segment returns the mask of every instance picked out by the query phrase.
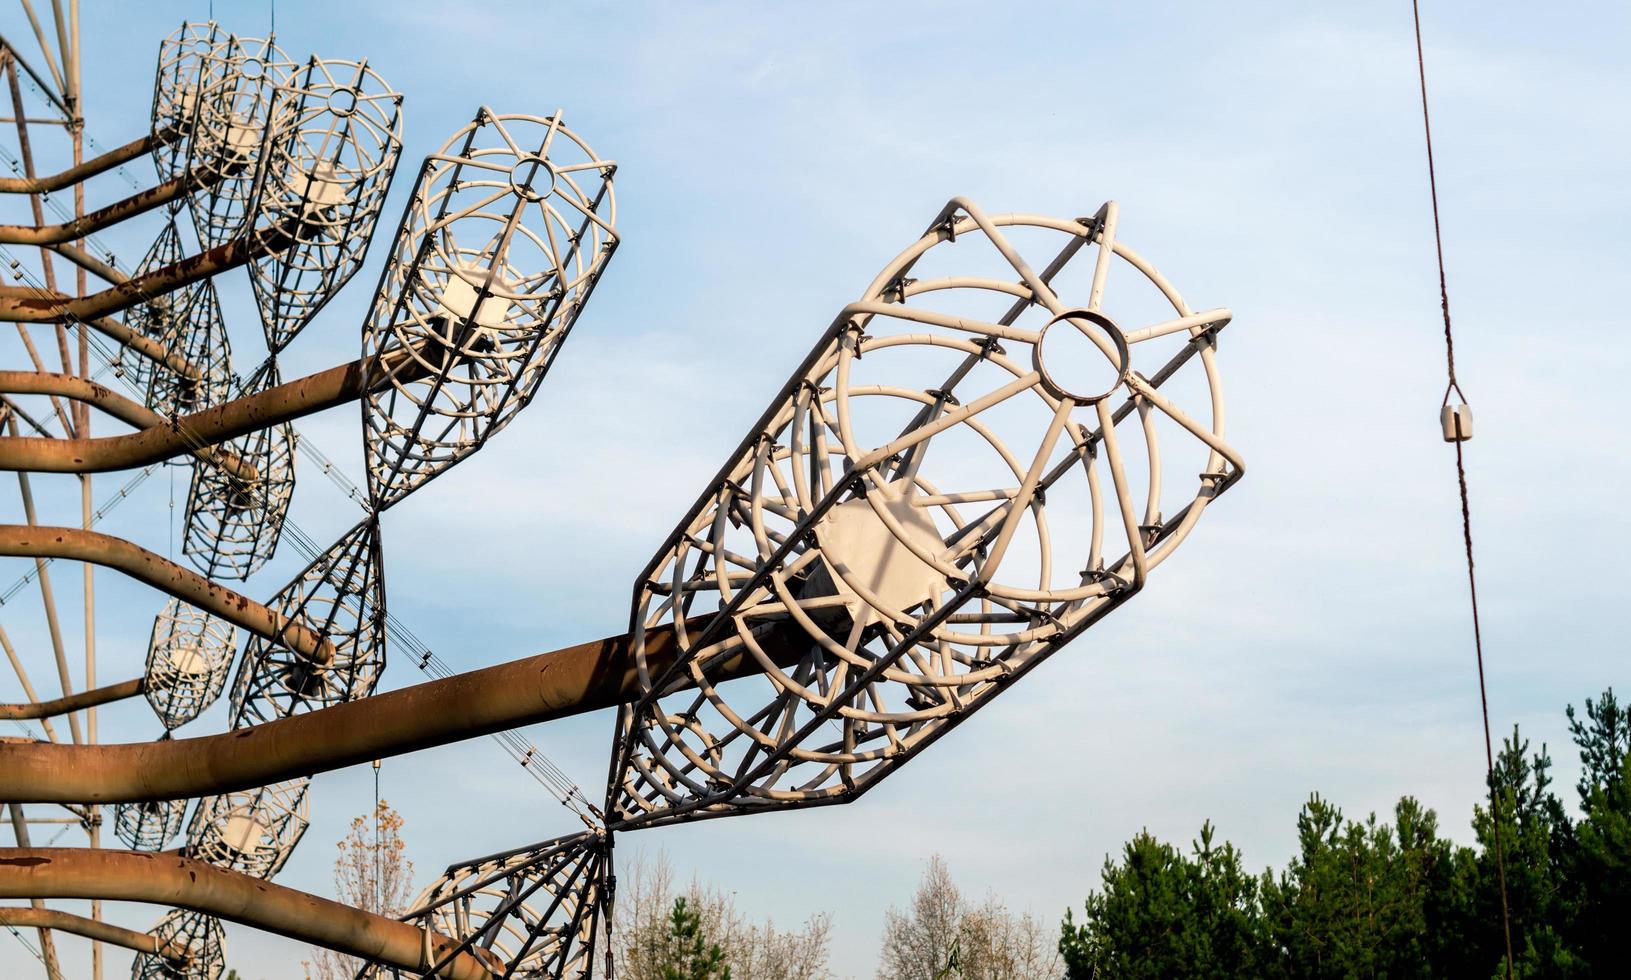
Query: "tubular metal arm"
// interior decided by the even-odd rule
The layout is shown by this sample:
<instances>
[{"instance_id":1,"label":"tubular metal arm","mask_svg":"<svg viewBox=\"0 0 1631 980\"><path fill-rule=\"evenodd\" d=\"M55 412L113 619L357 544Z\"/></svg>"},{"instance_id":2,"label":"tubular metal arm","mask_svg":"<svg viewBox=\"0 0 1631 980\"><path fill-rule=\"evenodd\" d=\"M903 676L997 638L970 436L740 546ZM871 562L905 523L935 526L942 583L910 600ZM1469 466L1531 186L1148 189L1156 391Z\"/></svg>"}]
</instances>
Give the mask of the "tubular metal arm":
<instances>
[{"instance_id":1,"label":"tubular metal arm","mask_svg":"<svg viewBox=\"0 0 1631 980\"><path fill-rule=\"evenodd\" d=\"M249 483L260 478L254 467L236 455L211 448L214 443L242 433L238 431L214 439L186 438L181 432L197 435L191 428L179 431L170 428L167 419L147 407L100 384L72 375L25 371L0 371L0 393L58 396L92 405L121 421L145 431L134 435L147 435L163 429L175 450L146 461L153 462L187 452ZM132 435L77 440L52 437L0 437L0 470L51 472L97 472L122 466L93 467L84 462L88 455L108 456L109 443L119 446ZM122 464L139 467L147 462Z\"/></svg>"},{"instance_id":2,"label":"tubular metal arm","mask_svg":"<svg viewBox=\"0 0 1631 980\"><path fill-rule=\"evenodd\" d=\"M0 848L0 898L72 898L144 902L185 908L338 951L423 973L458 944L453 940L401 922L172 853L153 853L71 848ZM452 958L438 976L460 980L491 980L492 971L478 956L466 951Z\"/></svg>"},{"instance_id":3,"label":"tubular metal arm","mask_svg":"<svg viewBox=\"0 0 1631 980\"><path fill-rule=\"evenodd\" d=\"M48 193L68 187L150 153L153 149L171 142L179 136L179 131L172 128L166 128L157 133L145 136L56 174L30 178L0 178L0 193Z\"/></svg>"},{"instance_id":4,"label":"tubular metal arm","mask_svg":"<svg viewBox=\"0 0 1631 980\"><path fill-rule=\"evenodd\" d=\"M44 246L60 244L83 238L120 222L181 198L193 190L207 188L224 180L232 171L228 170L221 173L198 177L174 178L68 222L41 226L15 225L0 225L0 243Z\"/></svg>"},{"instance_id":5,"label":"tubular metal arm","mask_svg":"<svg viewBox=\"0 0 1631 980\"><path fill-rule=\"evenodd\" d=\"M0 908L0 925L12 927L46 928L77 934L93 940L112 944L179 962L187 960L187 950L161 941L152 934L138 932L59 910L38 908Z\"/></svg>"},{"instance_id":6,"label":"tubular metal arm","mask_svg":"<svg viewBox=\"0 0 1631 980\"><path fill-rule=\"evenodd\" d=\"M40 558L51 557L91 563L117 570L260 636L284 644L318 665L331 663L336 650L330 641L309 627L125 540L85 529L23 525L0 525L0 556Z\"/></svg>"},{"instance_id":7,"label":"tubular metal arm","mask_svg":"<svg viewBox=\"0 0 1631 980\"><path fill-rule=\"evenodd\" d=\"M0 704L0 720L28 720L52 717L141 695L147 689L144 677L77 693L49 701L14 704Z\"/></svg>"},{"instance_id":8,"label":"tubular metal arm","mask_svg":"<svg viewBox=\"0 0 1631 980\"><path fill-rule=\"evenodd\" d=\"M79 745L15 741L0 742L0 800L23 802L132 802L176 799L235 791L591 711L635 700L641 693L629 635L620 635L218 735L132 744ZM786 631L771 629L758 640L771 659L783 666L795 663L809 648ZM647 665L654 676L667 668L675 653L671 627L646 632ZM758 662L745 653L721 664L717 677L739 677L762 672Z\"/></svg>"},{"instance_id":9,"label":"tubular metal arm","mask_svg":"<svg viewBox=\"0 0 1631 980\"><path fill-rule=\"evenodd\" d=\"M127 309L137 304L245 264L265 255L282 251L295 241L294 235L284 228L271 228L245 235L172 264L87 296L75 297L28 287L0 287L0 321L19 322L93 321Z\"/></svg>"},{"instance_id":10,"label":"tubular metal arm","mask_svg":"<svg viewBox=\"0 0 1631 980\"><path fill-rule=\"evenodd\" d=\"M366 359L345 364L177 419L175 424L101 386L70 376L20 372L0 372L0 392L59 395L93 403L143 431L90 439L19 437L0 438L0 470L70 473L100 472L140 467L188 452L216 463L237 476L244 463L205 448L234 437L293 420L357 399L370 386L377 391L390 385L394 369L397 381L411 380L426 369L404 351L392 354L375 370Z\"/></svg>"}]
</instances>

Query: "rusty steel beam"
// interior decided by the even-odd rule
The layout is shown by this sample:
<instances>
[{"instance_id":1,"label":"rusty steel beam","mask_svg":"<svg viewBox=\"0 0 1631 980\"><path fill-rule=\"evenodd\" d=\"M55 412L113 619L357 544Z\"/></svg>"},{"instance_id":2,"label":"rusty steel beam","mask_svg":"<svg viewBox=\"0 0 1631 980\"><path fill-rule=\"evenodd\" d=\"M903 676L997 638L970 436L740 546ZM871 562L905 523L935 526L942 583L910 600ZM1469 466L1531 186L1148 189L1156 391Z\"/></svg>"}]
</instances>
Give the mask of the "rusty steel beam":
<instances>
[{"instance_id":1,"label":"rusty steel beam","mask_svg":"<svg viewBox=\"0 0 1631 980\"><path fill-rule=\"evenodd\" d=\"M54 934L46 927L37 927L42 957L49 980L61 980L61 974ZM27 848L31 846L27 820L21 805L12 803L8 808L18 847ZM45 910L46 906L42 900L36 897L30 899L31 906L35 909Z\"/></svg>"},{"instance_id":2,"label":"rusty steel beam","mask_svg":"<svg viewBox=\"0 0 1631 980\"><path fill-rule=\"evenodd\" d=\"M157 133L142 137L56 174L37 177L0 178L0 193L50 193L65 188L144 156L156 148L172 141L179 135L179 130L166 128Z\"/></svg>"},{"instance_id":3,"label":"rusty steel beam","mask_svg":"<svg viewBox=\"0 0 1631 980\"><path fill-rule=\"evenodd\" d=\"M89 530L76 528L21 525L0 525L0 556L66 559L100 565L123 573L267 639L286 645L319 666L331 663L336 651L331 641L312 629L126 540Z\"/></svg>"},{"instance_id":4,"label":"rusty steel beam","mask_svg":"<svg viewBox=\"0 0 1631 980\"><path fill-rule=\"evenodd\" d=\"M186 378L195 380L203 377L203 371L157 341L110 317L97 317L86 323L93 329L117 341L125 347Z\"/></svg>"},{"instance_id":5,"label":"rusty steel beam","mask_svg":"<svg viewBox=\"0 0 1631 980\"><path fill-rule=\"evenodd\" d=\"M0 244L55 245L77 240L125 220L181 198L194 189L205 189L223 180L232 172L230 168L219 173L212 173L199 178L182 177L169 180L69 222L39 226L17 225L0 225Z\"/></svg>"},{"instance_id":6,"label":"rusty steel beam","mask_svg":"<svg viewBox=\"0 0 1631 980\"><path fill-rule=\"evenodd\" d=\"M634 701L642 694L628 636L620 635L218 735L154 742L85 746L14 740L0 741L0 801L109 803L169 800L229 792L393 756ZM794 631L766 630L758 641L772 659L784 666L794 663L808 650L809 639L797 640ZM648 668L655 675L666 669L674 655L673 629L666 626L646 633ZM761 672L751 655L738 654L709 677L741 677Z\"/></svg>"},{"instance_id":7,"label":"rusty steel beam","mask_svg":"<svg viewBox=\"0 0 1631 980\"><path fill-rule=\"evenodd\" d=\"M202 377L202 371L180 356L172 352L153 338L145 335L110 317L101 317L88 322L90 327L117 341L124 347L190 380ZM130 277L109 264L97 259L71 244L63 243L46 247L114 286L128 282Z\"/></svg>"},{"instance_id":8,"label":"rusty steel beam","mask_svg":"<svg viewBox=\"0 0 1631 980\"><path fill-rule=\"evenodd\" d=\"M282 251L296 240L289 230L278 227L250 233L153 271L89 295L78 297L30 287L0 287L0 321L27 322L92 321L245 264L262 256Z\"/></svg>"},{"instance_id":9,"label":"rusty steel beam","mask_svg":"<svg viewBox=\"0 0 1631 980\"><path fill-rule=\"evenodd\" d=\"M70 848L0 848L0 898L56 898L131 901L184 908L347 954L421 973L426 972L458 945L455 940L411 925L175 854ZM493 972L477 953L464 952L452 957L437 975L450 980L491 980Z\"/></svg>"},{"instance_id":10,"label":"rusty steel beam","mask_svg":"<svg viewBox=\"0 0 1631 980\"><path fill-rule=\"evenodd\" d=\"M88 326L119 342L124 347L186 378L195 379L202 377L202 370L171 351L155 339L139 332L111 317L101 317L88 321ZM109 283L115 285L127 283L131 278L112 266L93 257L75 246L66 243L48 246L49 250L58 254Z\"/></svg>"},{"instance_id":11,"label":"rusty steel beam","mask_svg":"<svg viewBox=\"0 0 1631 980\"><path fill-rule=\"evenodd\" d=\"M36 701L16 704L0 704L0 720L31 720L47 718L141 695L147 689L144 677L126 681L43 702Z\"/></svg>"},{"instance_id":12,"label":"rusty steel beam","mask_svg":"<svg viewBox=\"0 0 1631 980\"><path fill-rule=\"evenodd\" d=\"M59 910L43 908L9 908L0 908L0 926L54 929L75 934L181 963L188 958L187 949L172 943L162 943L154 934L138 932Z\"/></svg>"},{"instance_id":13,"label":"rusty steel beam","mask_svg":"<svg viewBox=\"0 0 1631 980\"><path fill-rule=\"evenodd\" d=\"M128 280L129 276L100 260L69 244L57 244L46 247L51 251L61 255L82 268L112 284L120 283Z\"/></svg>"},{"instance_id":14,"label":"rusty steel beam","mask_svg":"<svg viewBox=\"0 0 1631 980\"><path fill-rule=\"evenodd\" d=\"M212 448L215 443L253 429L246 429L213 439L197 439L191 429L174 430L160 414L93 381L73 375L20 371L0 371L0 393L58 396L95 406L113 417L144 431L133 436L140 436L164 430L174 451L149 459L149 463L187 452L249 483L260 478L255 468L233 453ZM12 436L0 438L0 471L99 472L122 466L86 466L79 452L104 447L132 435L84 439ZM178 420L178 425L184 425L191 416Z\"/></svg>"},{"instance_id":15,"label":"rusty steel beam","mask_svg":"<svg viewBox=\"0 0 1631 980\"><path fill-rule=\"evenodd\" d=\"M406 351L397 351L379 360L377 369L366 358L342 365L170 421L96 384L65 376L0 371L0 392L59 395L95 404L143 431L89 439L61 439L18 436L0 439L0 470L66 473L90 473L143 467L188 452L214 462L212 451L204 447L356 400L371 385L374 391L390 386L393 374L397 381L412 380L429 372L423 362ZM220 464L236 474L231 465Z\"/></svg>"}]
</instances>

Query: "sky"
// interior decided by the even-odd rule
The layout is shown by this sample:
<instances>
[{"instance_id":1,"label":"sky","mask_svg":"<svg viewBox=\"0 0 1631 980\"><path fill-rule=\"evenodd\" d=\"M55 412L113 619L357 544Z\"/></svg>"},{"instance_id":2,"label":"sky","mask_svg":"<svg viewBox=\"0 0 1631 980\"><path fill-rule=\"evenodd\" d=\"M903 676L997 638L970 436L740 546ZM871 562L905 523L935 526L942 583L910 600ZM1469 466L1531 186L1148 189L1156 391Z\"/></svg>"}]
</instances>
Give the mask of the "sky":
<instances>
[{"instance_id":1,"label":"sky","mask_svg":"<svg viewBox=\"0 0 1631 980\"><path fill-rule=\"evenodd\" d=\"M1409 4L694 3L282 3L276 9L278 41L293 56L362 57L406 97L403 164L380 226L387 241L419 160L486 104L498 112L555 112L617 168L620 250L535 402L486 448L384 517L389 607L454 669L474 669L624 630L633 579L828 322L956 194L988 209L1080 216L1116 199L1122 237L1155 263L1196 307L1234 309L1219 355L1234 442L1249 470L1140 595L854 805L640 832L621 839L618 856L665 853L677 871L733 892L744 912L787 926L832 912L836 974L872 976L886 908L905 905L929 856L940 853L964 890L1055 921L1093 889L1104 860L1141 829L1184 844L1210 819L1255 868L1283 864L1294 850L1296 808L1316 791L1359 818L1411 794L1438 811L1445 833L1466 843L1485 765L1452 449L1439 439L1444 357ZM1577 769L1562 710L1608 687L1631 688L1623 629L1627 385L1631 354L1609 306L1627 261L1631 9L1603 1L1549 17L1527 4L1426 3L1423 17L1458 373L1477 420L1467 451L1492 727L1549 745L1566 795ZM577 823L488 738L386 761L379 776L424 884L449 862L571 832ZM91 137L110 148L144 132L159 40L207 3L87 3L82 7L85 109ZM373 800L373 772L366 766L316 777L311 828L278 882L328 894L334 843ZM106 571L96 578L100 680L139 673L158 594ZM366 266L283 358L285 378L351 360L384 249L378 241ZM613 719L603 711L524 732L593 797L599 796ZM160 472L111 511L103 529L165 552L171 473ZM335 539L362 514L304 458L292 518L320 543ZM249 980L300 977L301 944L233 926L226 960ZM363 476L357 411L345 407L298 426L354 480ZM43 619L32 587L0 610L37 681L52 676ZM140 700L101 711L103 741L148 741L160 728ZM259 330L240 276L224 296L240 368L253 363ZM213 12L226 29L257 36L269 26L266 4L218 2ZM37 478L43 520L76 520L79 501L68 481ZM159 229L152 217L103 236L132 266ZM80 643L78 570L55 573L71 650ZM288 547L245 590L268 598L304 563ZM34 962L18 942L0 935L0 973ZM146 930L160 910L117 905L114 920ZM32 54L26 20L12 7L0 30ZM423 680L405 656L395 657L385 689ZM129 192L112 176L90 186L91 206ZM182 734L221 730L219 707ZM99 501L127 476L97 477ZM6 559L1 586L28 566ZM83 977L81 943L64 955ZM0 699L21 699L8 675Z\"/></svg>"}]
</instances>

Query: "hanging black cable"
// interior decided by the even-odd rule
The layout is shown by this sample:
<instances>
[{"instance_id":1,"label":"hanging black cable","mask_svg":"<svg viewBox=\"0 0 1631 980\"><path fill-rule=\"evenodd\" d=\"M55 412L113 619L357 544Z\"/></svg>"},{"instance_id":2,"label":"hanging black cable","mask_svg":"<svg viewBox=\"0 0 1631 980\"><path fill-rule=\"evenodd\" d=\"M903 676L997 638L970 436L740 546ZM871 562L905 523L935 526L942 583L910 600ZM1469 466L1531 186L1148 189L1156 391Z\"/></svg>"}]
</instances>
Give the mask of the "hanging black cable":
<instances>
[{"instance_id":1,"label":"hanging black cable","mask_svg":"<svg viewBox=\"0 0 1631 980\"><path fill-rule=\"evenodd\" d=\"M1440 221L1418 0L1412 1L1424 127L1447 363L1447 386L1444 398L1445 437L1454 445L1474 637L1486 759L1486 777L1489 790L1491 822L1497 869L1505 950L1505 974L1509 980L1514 977L1513 952L1498 791L1496 785L1483 652L1477 598L1473 542L1463 444L1472 433L1463 423L1470 420L1470 414L1461 411L1466 400L1456 378L1452 324L1448 297ZM1449 401L1453 392L1464 404L1452 410Z\"/></svg>"}]
</instances>

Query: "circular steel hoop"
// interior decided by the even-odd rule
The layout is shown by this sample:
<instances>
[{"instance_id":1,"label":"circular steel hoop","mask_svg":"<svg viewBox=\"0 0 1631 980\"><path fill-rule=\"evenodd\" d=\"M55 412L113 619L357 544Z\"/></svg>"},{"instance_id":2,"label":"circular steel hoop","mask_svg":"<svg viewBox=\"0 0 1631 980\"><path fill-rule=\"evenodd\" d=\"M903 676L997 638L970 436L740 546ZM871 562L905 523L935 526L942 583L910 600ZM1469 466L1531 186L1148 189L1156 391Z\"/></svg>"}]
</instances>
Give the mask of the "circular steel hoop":
<instances>
[{"instance_id":1,"label":"circular steel hoop","mask_svg":"<svg viewBox=\"0 0 1631 980\"><path fill-rule=\"evenodd\" d=\"M1131 370L1130 351L1124 334L1107 316L1089 309L1079 308L1058 313L1044 325L1033 348L1033 364L1040 375L1042 383L1057 397L1069 399L1082 406L1094 405L1111 395L1125 383ZM1056 381L1046 367L1043 352L1049 330L1060 321L1085 318L1110 335L1115 348L1117 375L1111 386L1102 393L1089 396L1075 393L1065 388Z\"/></svg>"}]
</instances>

